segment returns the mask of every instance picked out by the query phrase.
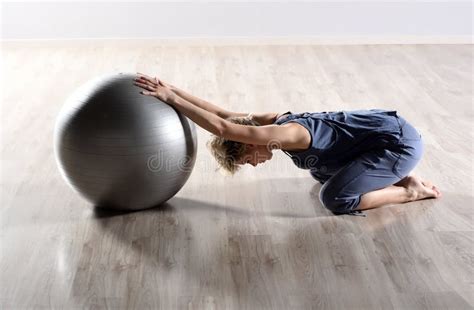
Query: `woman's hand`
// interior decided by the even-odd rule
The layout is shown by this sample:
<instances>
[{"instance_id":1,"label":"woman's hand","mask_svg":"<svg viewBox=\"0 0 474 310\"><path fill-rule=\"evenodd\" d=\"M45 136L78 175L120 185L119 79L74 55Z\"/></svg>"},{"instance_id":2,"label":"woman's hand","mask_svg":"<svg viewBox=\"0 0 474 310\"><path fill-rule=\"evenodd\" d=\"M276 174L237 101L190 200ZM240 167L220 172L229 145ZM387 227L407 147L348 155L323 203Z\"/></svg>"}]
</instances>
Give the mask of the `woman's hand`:
<instances>
[{"instance_id":1,"label":"woman's hand","mask_svg":"<svg viewBox=\"0 0 474 310\"><path fill-rule=\"evenodd\" d=\"M148 91L142 91L141 94L153 96L167 103L172 103L177 97L173 90L173 86L158 79L157 77L153 78L138 72L138 76L134 80L134 84L143 88Z\"/></svg>"}]
</instances>

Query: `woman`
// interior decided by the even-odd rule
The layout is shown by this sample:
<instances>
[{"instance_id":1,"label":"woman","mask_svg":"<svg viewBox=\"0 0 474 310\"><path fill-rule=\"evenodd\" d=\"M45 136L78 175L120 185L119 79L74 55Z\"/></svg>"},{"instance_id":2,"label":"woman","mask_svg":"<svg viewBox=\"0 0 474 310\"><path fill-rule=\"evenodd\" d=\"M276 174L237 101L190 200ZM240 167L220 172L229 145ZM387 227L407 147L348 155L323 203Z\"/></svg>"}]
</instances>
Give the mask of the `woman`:
<instances>
[{"instance_id":1,"label":"woman","mask_svg":"<svg viewBox=\"0 0 474 310\"><path fill-rule=\"evenodd\" d=\"M441 192L431 182L423 180L410 172L422 158L423 146L421 136L412 125L394 111L388 111L379 109L309 113L271 113L251 114L230 112L160 80L139 73L133 84L145 89L141 94L153 96L169 104L191 119L197 124L214 135L208 146L221 167L232 174L236 172L241 165L248 164L255 166L272 158L272 149L280 149L288 155L298 167L309 170L311 175L322 184L319 197L324 206L336 214L353 214L362 210L376 208L387 204L402 203L423 199L441 197Z\"/></svg>"}]
</instances>

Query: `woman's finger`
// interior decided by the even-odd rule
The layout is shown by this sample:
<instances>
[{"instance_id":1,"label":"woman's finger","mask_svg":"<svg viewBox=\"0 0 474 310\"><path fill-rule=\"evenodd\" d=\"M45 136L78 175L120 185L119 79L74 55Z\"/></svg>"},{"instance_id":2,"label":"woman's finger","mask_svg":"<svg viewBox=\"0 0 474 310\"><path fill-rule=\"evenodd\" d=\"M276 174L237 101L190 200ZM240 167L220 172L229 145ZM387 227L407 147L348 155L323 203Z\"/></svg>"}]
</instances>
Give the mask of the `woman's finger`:
<instances>
[{"instance_id":1,"label":"woman's finger","mask_svg":"<svg viewBox=\"0 0 474 310\"><path fill-rule=\"evenodd\" d=\"M168 85L161 80L157 77L152 78L148 76L144 75L145 76L139 76L134 80L138 80L141 81L146 82L156 87L157 86L159 85L165 87L169 87L169 85Z\"/></svg>"},{"instance_id":2,"label":"woman's finger","mask_svg":"<svg viewBox=\"0 0 474 310\"><path fill-rule=\"evenodd\" d=\"M137 82L133 83L138 86L142 87L148 90L152 91L156 88L154 87L143 83Z\"/></svg>"},{"instance_id":3,"label":"woman's finger","mask_svg":"<svg viewBox=\"0 0 474 310\"><path fill-rule=\"evenodd\" d=\"M141 87L150 87L146 84L141 82L136 81L135 80L134 85Z\"/></svg>"},{"instance_id":4,"label":"woman's finger","mask_svg":"<svg viewBox=\"0 0 474 310\"><path fill-rule=\"evenodd\" d=\"M135 80L135 81L139 81L140 82L145 83L151 86L157 86L157 83L153 82L155 81L150 81L144 78L138 78L136 79Z\"/></svg>"},{"instance_id":5,"label":"woman's finger","mask_svg":"<svg viewBox=\"0 0 474 310\"><path fill-rule=\"evenodd\" d=\"M156 83L155 80L155 78L150 78L152 79L143 76L139 76L136 78L134 79L137 80L148 81L152 83Z\"/></svg>"},{"instance_id":6,"label":"woman's finger","mask_svg":"<svg viewBox=\"0 0 474 310\"><path fill-rule=\"evenodd\" d=\"M138 79L146 80L147 81L154 84L159 84L159 79L156 77L152 77L142 74L142 76L138 76Z\"/></svg>"}]
</instances>

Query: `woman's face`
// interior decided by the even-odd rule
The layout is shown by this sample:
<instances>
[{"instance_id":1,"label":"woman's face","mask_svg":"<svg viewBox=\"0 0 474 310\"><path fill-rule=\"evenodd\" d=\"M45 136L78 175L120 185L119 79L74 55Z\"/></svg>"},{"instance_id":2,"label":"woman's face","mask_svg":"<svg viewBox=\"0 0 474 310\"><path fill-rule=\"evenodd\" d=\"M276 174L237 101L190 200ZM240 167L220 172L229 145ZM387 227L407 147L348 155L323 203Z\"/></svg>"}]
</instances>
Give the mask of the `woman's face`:
<instances>
[{"instance_id":1,"label":"woman's face","mask_svg":"<svg viewBox=\"0 0 474 310\"><path fill-rule=\"evenodd\" d=\"M242 157L238 162L236 163L241 165L250 164L255 167L257 165L271 159L273 155L273 153L267 149L268 148L264 145L247 144L246 146L246 150Z\"/></svg>"}]
</instances>

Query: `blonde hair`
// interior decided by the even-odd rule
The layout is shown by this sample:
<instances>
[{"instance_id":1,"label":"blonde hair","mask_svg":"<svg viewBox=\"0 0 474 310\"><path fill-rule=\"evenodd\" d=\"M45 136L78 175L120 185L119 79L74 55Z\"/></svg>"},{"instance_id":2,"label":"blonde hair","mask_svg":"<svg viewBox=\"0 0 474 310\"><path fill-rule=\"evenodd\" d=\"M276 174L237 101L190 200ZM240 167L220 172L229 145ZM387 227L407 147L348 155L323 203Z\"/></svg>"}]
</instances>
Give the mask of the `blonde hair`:
<instances>
[{"instance_id":1,"label":"blonde hair","mask_svg":"<svg viewBox=\"0 0 474 310\"><path fill-rule=\"evenodd\" d=\"M241 168L236 162L242 157L246 150L246 144L243 143L225 139L223 137L212 135L210 140L207 142L207 146L216 160L218 164L218 169L228 174L233 175ZM252 115L250 113L248 116L242 117L230 117L225 120L237 124L243 125L260 126L258 122L252 119Z\"/></svg>"}]
</instances>

